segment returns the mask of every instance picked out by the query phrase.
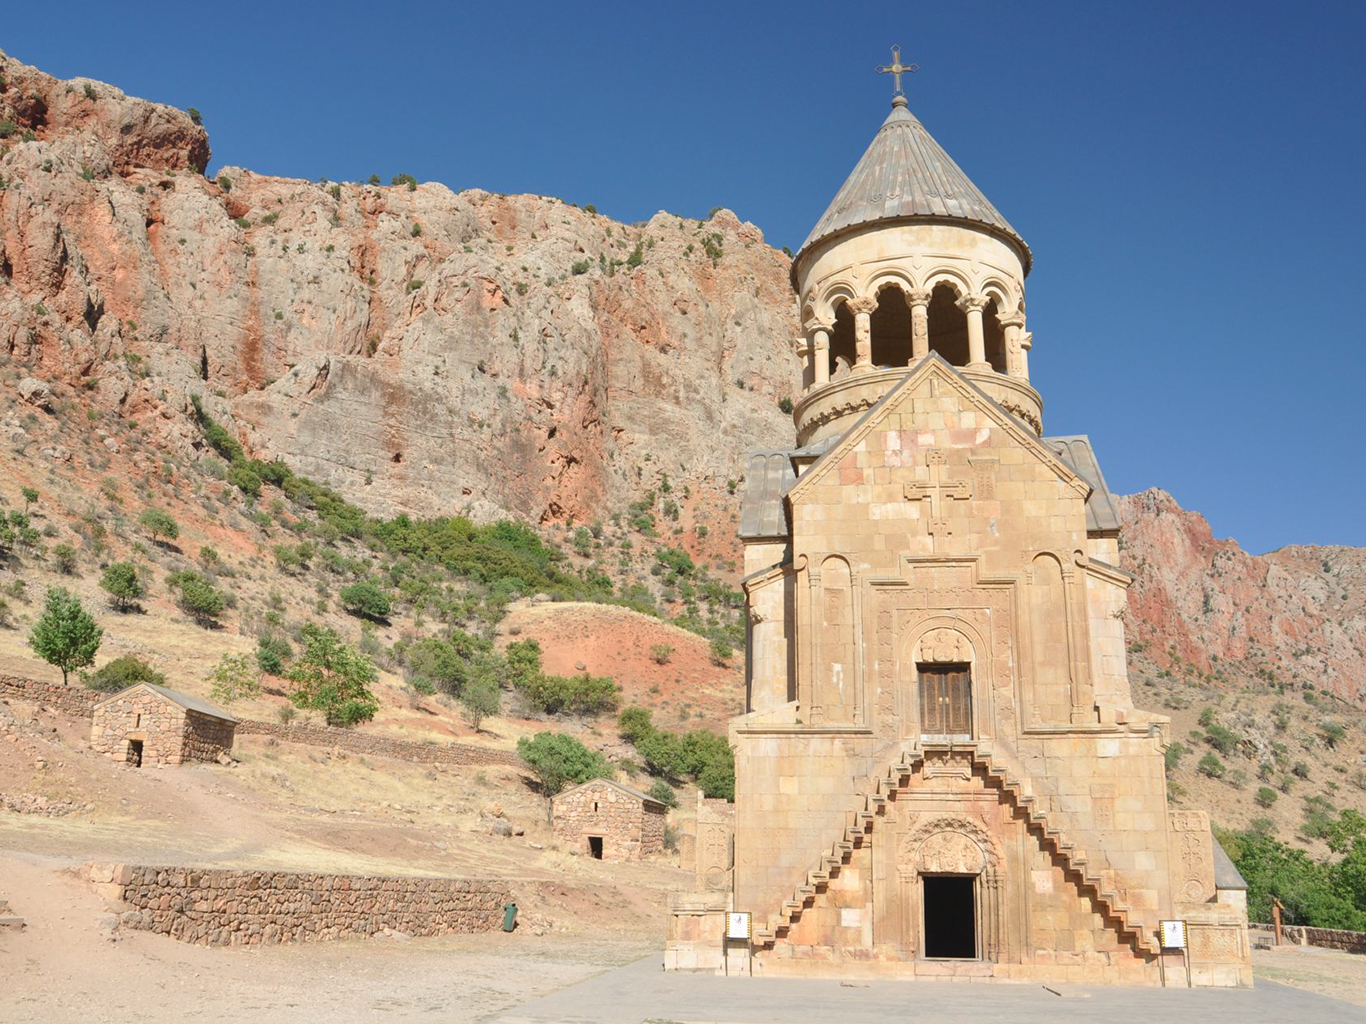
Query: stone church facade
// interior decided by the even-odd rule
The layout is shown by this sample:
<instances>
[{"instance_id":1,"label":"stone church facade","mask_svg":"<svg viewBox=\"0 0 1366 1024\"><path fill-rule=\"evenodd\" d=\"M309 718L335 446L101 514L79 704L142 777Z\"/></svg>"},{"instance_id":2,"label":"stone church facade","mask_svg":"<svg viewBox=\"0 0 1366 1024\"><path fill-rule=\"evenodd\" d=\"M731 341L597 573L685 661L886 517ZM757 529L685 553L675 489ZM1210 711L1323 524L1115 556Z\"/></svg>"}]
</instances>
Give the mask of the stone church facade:
<instances>
[{"instance_id":1,"label":"stone church facade","mask_svg":"<svg viewBox=\"0 0 1366 1024\"><path fill-rule=\"evenodd\" d=\"M1186 984L1182 954L1161 952L1159 921L1186 920L1194 984L1251 985L1244 885L1215 843L1205 813L1168 807L1164 763L1170 721L1132 706L1121 616L1130 575L1118 567L1117 511L1086 437L1043 437L1041 397L1030 382L1024 287L1032 256L1025 242L931 137L898 93L890 116L794 260L792 279L802 309L804 386L794 408L797 447L750 458L741 517L748 613L747 713L731 723L737 781L732 863L724 893L702 887L676 899L665 966L677 969L718 969L723 911L749 911L754 919L749 968L767 975L938 976L1147 984Z\"/></svg>"}]
</instances>

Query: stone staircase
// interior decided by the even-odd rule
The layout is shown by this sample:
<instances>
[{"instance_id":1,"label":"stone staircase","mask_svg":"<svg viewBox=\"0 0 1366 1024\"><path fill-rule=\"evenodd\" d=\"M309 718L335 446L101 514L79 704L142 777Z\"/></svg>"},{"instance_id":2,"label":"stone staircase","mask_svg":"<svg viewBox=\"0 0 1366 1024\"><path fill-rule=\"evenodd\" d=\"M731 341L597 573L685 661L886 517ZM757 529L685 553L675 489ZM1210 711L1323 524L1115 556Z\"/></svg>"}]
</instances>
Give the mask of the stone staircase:
<instances>
[{"instance_id":1,"label":"stone staircase","mask_svg":"<svg viewBox=\"0 0 1366 1024\"><path fill-rule=\"evenodd\" d=\"M1066 838L1056 813L1047 810L1033 790L1032 780L989 741L983 740L930 748L969 754L974 765L1008 796L1027 827L1062 860L1068 874L1079 877L1079 888L1092 895L1119 935L1141 952L1159 954L1154 926L1126 904L1114 884L1114 872L1104 862L1103 853L1094 858ZM755 926L753 941L755 949L771 948L823 889L886 814L888 804L906 786L925 756L925 751L912 742L899 749L885 769L871 777L858 807L848 813L850 819L837 839L807 874L805 883L799 885L766 924Z\"/></svg>"},{"instance_id":2,"label":"stone staircase","mask_svg":"<svg viewBox=\"0 0 1366 1024\"><path fill-rule=\"evenodd\" d=\"M10 906L6 899L0 897L0 929L6 929L21 930L25 927L25 923L24 919L12 914Z\"/></svg>"}]
</instances>

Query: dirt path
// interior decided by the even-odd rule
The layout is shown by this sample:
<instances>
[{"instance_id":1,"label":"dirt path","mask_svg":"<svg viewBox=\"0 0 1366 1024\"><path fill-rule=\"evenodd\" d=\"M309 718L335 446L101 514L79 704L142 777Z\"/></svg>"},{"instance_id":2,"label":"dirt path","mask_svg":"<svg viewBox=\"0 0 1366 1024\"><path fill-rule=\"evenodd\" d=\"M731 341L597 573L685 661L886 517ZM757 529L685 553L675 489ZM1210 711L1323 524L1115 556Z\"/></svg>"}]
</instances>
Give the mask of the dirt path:
<instances>
[{"instance_id":1,"label":"dirt path","mask_svg":"<svg viewBox=\"0 0 1366 1024\"><path fill-rule=\"evenodd\" d=\"M294 946L216 949L191 946L146 933L121 933L114 940L104 926L109 913L87 885L45 858L0 853L0 890L19 895L14 908L29 924L22 933L0 932L0 978L5 978L0 1022L57 1024L141 1020L237 1022L327 1022L331 1024L417 1018L454 1022L470 1022L639 958L660 946L659 937L639 934L584 941L583 935L535 935L530 931L405 941L380 939Z\"/></svg>"}]
</instances>

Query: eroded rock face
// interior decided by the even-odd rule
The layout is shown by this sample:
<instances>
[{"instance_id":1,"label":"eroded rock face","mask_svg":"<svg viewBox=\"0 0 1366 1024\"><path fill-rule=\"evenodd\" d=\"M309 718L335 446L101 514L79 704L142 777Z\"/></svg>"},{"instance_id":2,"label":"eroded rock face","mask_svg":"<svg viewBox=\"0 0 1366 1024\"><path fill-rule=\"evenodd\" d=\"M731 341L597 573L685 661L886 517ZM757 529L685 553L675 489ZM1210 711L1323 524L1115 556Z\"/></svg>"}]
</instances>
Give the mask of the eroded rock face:
<instances>
[{"instance_id":1,"label":"eroded rock face","mask_svg":"<svg viewBox=\"0 0 1366 1024\"><path fill-rule=\"evenodd\" d=\"M1165 665L1169 648L1204 673L1217 671L1222 663L1234 663L1243 676L1272 672L1276 680L1307 682L1357 704L1366 699L1366 549L1337 546L1289 546L1259 557L1243 551L1235 540L1214 538L1209 525L1200 514L1183 510L1167 492L1154 488L1120 499L1123 566L1138 576L1129 590L1126 629L1129 640L1147 642L1159 664Z\"/></svg>"},{"instance_id":2,"label":"eroded rock face","mask_svg":"<svg viewBox=\"0 0 1366 1024\"><path fill-rule=\"evenodd\" d=\"M98 379L98 399L151 428L159 443L185 448L200 441L188 415L188 395L201 394L209 413L230 423L257 457L283 459L377 512L515 514L542 522L618 511L664 472L678 482L737 479L748 448L791 443L792 422L778 407L800 378L789 340L798 332L786 257L763 244L760 231L723 210L705 224L659 213L644 225L627 226L544 197L452 191L437 183L390 187L309 183L225 168L212 183L190 169L208 161L208 137L185 113L132 98L102 83L61 82L0 54L0 116L16 123L0 172L0 347L47 379L77 386Z\"/></svg>"}]
</instances>

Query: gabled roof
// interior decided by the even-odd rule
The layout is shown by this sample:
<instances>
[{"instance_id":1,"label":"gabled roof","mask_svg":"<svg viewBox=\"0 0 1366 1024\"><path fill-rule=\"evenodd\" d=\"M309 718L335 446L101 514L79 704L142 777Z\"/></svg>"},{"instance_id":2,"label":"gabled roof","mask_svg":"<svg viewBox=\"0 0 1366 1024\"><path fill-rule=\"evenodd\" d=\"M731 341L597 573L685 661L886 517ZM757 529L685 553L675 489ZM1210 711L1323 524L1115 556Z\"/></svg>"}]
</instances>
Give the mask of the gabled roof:
<instances>
[{"instance_id":1,"label":"gabled roof","mask_svg":"<svg viewBox=\"0 0 1366 1024\"><path fill-rule=\"evenodd\" d=\"M841 436L838 443L827 449L788 489L788 498L823 475L829 467L836 465L852 447L882 419L888 409L908 387L912 387L929 374L936 374L956 387L987 412L995 417L999 425L1019 443L1032 451L1064 481L1077 488L1084 495L1089 488L1089 483L1068 465L1025 424L974 383L963 376L938 353L932 351L911 367L903 378L894 385Z\"/></svg>"},{"instance_id":2,"label":"gabled roof","mask_svg":"<svg viewBox=\"0 0 1366 1024\"><path fill-rule=\"evenodd\" d=\"M791 534L783 496L796 478L789 453L785 451L752 452L749 459L741 507L739 535L743 540L784 539Z\"/></svg>"},{"instance_id":3,"label":"gabled roof","mask_svg":"<svg viewBox=\"0 0 1366 1024\"><path fill-rule=\"evenodd\" d=\"M1105 481L1089 439L1085 434L1042 438L1043 442L1055 451L1059 458L1091 486L1092 490L1086 502L1087 533L1104 532L1115 532L1121 528L1117 505Z\"/></svg>"},{"instance_id":4,"label":"gabled roof","mask_svg":"<svg viewBox=\"0 0 1366 1024\"><path fill-rule=\"evenodd\" d=\"M893 108L869 146L799 250L793 268L806 250L823 240L851 228L880 221L912 220L967 221L1005 239L1018 249L1027 275L1032 259L1028 245L909 110L904 96L893 100Z\"/></svg>"},{"instance_id":5,"label":"gabled roof","mask_svg":"<svg viewBox=\"0 0 1366 1024\"><path fill-rule=\"evenodd\" d=\"M567 790L559 795L563 796L589 786L600 785L607 785L635 799L667 810L667 805L660 801L640 791L610 779L599 778L593 779Z\"/></svg>"},{"instance_id":6,"label":"gabled roof","mask_svg":"<svg viewBox=\"0 0 1366 1024\"><path fill-rule=\"evenodd\" d=\"M139 682L96 703L96 708L141 688L145 688L158 696L187 710L232 722L238 721L233 715L205 700L148 682Z\"/></svg>"}]
</instances>

